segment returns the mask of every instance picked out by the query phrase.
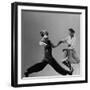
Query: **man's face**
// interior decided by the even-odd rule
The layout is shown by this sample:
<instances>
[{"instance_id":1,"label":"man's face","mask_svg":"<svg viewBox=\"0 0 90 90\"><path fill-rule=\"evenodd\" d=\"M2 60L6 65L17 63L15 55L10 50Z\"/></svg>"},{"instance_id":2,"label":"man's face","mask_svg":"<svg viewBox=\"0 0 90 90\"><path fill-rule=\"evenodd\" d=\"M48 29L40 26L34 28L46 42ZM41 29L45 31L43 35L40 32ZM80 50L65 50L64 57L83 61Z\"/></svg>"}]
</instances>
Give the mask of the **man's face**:
<instances>
[{"instance_id":1,"label":"man's face","mask_svg":"<svg viewBox=\"0 0 90 90\"><path fill-rule=\"evenodd\" d=\"M48 39L48 34L45 33L43 37L44 39Z\"/></svg>"},{"instance_id":2,"label":"man's face","mask_svg":"<svg viewBox=\"0 0 90 90\"><path fill-rule=\"evenodd\" d=\"M48 32L46 31L42 31L41 34L42 38L47 39L48 39Z\"/></svg>"}]
</instances>

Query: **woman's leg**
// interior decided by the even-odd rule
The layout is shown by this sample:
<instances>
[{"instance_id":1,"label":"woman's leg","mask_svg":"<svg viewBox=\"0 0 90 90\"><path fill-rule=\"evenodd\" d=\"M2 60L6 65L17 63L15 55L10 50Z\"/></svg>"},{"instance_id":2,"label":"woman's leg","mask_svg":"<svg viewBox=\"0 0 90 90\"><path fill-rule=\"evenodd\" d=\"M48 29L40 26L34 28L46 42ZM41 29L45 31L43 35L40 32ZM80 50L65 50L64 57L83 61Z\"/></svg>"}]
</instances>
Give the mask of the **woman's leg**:
<instances>
[{"instance_id":1,"label":"woman's leg","mask_svg":"<svg viewBox=\"0 0 90 90\"><path fill-rule=\"evenodd\" d=\"M72 52L72 56L75 61L76 64L80 63L80 60L77 55L75 50L73 48Z\"/></svg>"},{"instance_id":2,"label":"woman's leg","mask_svg":"<svg viewBox=\"0 0 90 90\"><path fill-rule=\"evenodd\" d=\"M48 64L44 59L43 61L34 65L27 69L27 72L24 73L26 78L27 76L28 78L29 74L43 70L43 68Z\"/></svg>"}]
</instances>

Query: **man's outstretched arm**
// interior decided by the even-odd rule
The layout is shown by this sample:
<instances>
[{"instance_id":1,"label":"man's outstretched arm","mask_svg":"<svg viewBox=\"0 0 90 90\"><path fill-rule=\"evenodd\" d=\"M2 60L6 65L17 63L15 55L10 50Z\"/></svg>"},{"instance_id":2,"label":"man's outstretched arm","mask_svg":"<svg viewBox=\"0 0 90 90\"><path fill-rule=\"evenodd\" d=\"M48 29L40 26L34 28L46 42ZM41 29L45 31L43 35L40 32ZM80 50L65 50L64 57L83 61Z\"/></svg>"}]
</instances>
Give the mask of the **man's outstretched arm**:
<instances>
[{"instance_id":1,"label":"man's outstretched arm","mask_svg":"<svg viewBox=\"0 0 90 90\"><path fill-rule=\"evenodd\" d=\"M55 45L52 43L51 42L52 48L56 48L57 47L62 43L64 42L62 41L61 41L56 44L58 45Z\"/></svg>"}]
</instances>

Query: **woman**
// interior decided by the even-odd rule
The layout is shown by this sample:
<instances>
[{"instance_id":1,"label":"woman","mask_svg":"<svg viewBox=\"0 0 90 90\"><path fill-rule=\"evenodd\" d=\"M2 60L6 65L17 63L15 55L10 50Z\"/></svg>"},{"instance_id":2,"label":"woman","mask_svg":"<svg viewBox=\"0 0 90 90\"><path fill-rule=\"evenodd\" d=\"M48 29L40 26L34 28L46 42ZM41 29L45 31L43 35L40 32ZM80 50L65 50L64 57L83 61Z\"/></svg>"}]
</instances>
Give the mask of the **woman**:
<instances>
[{"instance_id":1,"label":"woman","mask_svg":"<svg viewBox=\"0 0 90 90\"><path fill-rule=\"evenodd\" d=\"M75 48L76 47L74 47L76 42L74 41L76 41L75 32L71 27L69 30L68 28L69 34L64 40L60 41L62 43L67 44L67 49L63 49L63 50L65 53L65 59L63 59L63 63L70 68L71 71L73 68L71 65L73 63L74 64L78 64L80 61L76 53Z\"/></svg>"}]
</instances>

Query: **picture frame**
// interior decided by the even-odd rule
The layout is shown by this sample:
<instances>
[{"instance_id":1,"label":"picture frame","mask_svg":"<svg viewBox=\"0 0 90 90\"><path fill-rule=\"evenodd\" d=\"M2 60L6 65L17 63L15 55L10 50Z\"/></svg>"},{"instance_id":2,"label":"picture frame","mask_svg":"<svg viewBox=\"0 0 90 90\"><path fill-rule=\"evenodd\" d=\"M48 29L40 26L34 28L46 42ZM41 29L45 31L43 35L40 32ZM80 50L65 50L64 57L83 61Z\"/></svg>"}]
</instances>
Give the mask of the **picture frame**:
<instances>
[{"instance_id":1,"label":"picture frame","mask_svg":"<svg viewBox=\"0 0 90 90\"><path fill-rule=\"evenodd\" d=\"M33 3L23 2L15 2L11 4L11 86L15 87L34 86L49 85L68 84L83 83L87 83L88 81L88 62L87 58L88 52L88 45L87 47L88 39L88 8L89 7L85 6L65 5L53 4ZM65 31L61 30L57 31L59 30L58 29L68 29L69 25L70 25L76 29L80 29L77 31L76 31L79 43L80 43L77 48L78 49L80 50L80 64L79 69L80 67L79 76L75 75L76 76L69 76L57 75L54 71L52 72L50 67L44 68L47 70L38 74L34 74L30 77L29 75L29 78L25 78L23 74L27 67L28 68L32 63L32 65L36 63L36 61L32 60L36 58L38 62L38 58L41 59L41 55L43 49L36 49L38 48L42 48L37 44L40 38L40 33L39 29L48 29L51 35L50 38L51 39L55 41L58 40L53 38L57 38L61 39L63 38L59 38L58 33L60 31L60 33L65 33ZM56 57L57 59L57 53L55 53ZM57 49L55 52L59 52ZM63 37L64 34L60 35ZM65 20L65 19L68 21L67 23ZM58 24L60 24L60 28L59 26ZM52 29L54 28L55 30ZM76 23L76 27L75 25ZM36 29L37 27L37 31ZM54 35L55 33L55 37Z\"/></svg>"}]
</instances>

